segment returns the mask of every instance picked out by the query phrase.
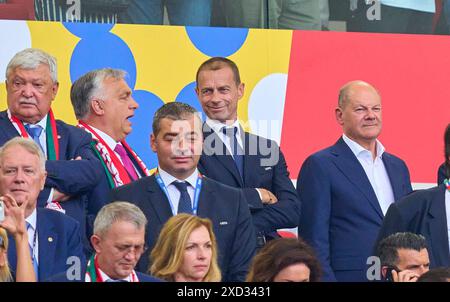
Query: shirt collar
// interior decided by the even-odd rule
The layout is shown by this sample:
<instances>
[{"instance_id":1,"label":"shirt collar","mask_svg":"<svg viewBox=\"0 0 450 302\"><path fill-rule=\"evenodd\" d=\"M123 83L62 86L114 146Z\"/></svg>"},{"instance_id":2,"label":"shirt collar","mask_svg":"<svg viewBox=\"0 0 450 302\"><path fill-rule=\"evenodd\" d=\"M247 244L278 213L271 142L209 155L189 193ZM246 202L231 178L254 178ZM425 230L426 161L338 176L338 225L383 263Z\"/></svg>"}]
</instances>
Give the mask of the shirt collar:
<instances>
[{"instance_id":1,"label":"shirt collar","mask_svg":"<svg viewBox=\"0 0 450 302\"><path fill-rule=\"evenodd\" d=\"M113 279L111 278L99 268L99 271L103 281L106 282L106 280L110 280L108 279L115 280L123 280L129 282L131 282L132 281L131 274L129 275L125 278L117 279Z\"/></svg>"},{"instance_id":2,"label":"shirt collar","mask_svg":"<svg viewBox=\"0 0 450 302\"><path fill-rule=\"evenodd\" d=\"M90 126L105 142L108 145L109 149L110 147L113 151L118 143L119 145L119 143L115 141L112 137L97 128L96 128L91 125Z\"/></svg>"},{"instance_id":3,"label":"shirt collar","mask_svg":"<svg viewBox=\"0 0 450 302\"><path fill-rule=\"evenodd\" d=\"M241 129L240 124L238 120L235 120L233 124L229 125L222 123L216 120L210 119L208 116L206 119L206 123L212 130L218 134L223 134L222 129L224 127L230 128L233 127L237 127L237 132L239 138L241 135Z\"/></svg>"},{"instance_id":4,"label":"shirt collar","mask_svg":"<svg viewBox=\"0 0 450 302\"><path fill-rule=\"evenodd\" d=\"M27 217L25 219L26 222L32 226L33 230L36 230L37 218L37 216L36 207L31 214Z\"/></svg>"},{"instance_id":5,"label":"shirt collar","mask_svg":"<svg viewBox=\"0 0 450 302\"><path fill-rule=\"evenodd\" d=\"M370 151L366 149L356 142L354 141L344 134L343 134L342 138L357 158L362 152L370 152ZM377 138L376 143L376 145L377 157L381 159L385 149L381 143Z\"/></svg>"},{"instance_id":6,"label":"shirt collar","mask_svg":"<svg viewBox=\"0 0 450 302\"><path fill-rule=\"evenodd\" d=\"M39 122L34 125L38 125L41 126L41 127L45 132L46 128L48 115L47 113ZM12 115L9 109L7 110L10 116L11 115ZM23 122L24 125L28 125L30 123L27 123Z\"/></svg>"},{"instance_id":7,"label":"shirt collar","mask_svg":"<svg viewBox=\"0 0 450 302\"><path fill-rule=\"evenodd\" d=\"M198 176L198 172L197 168L190 176L183 180L179 179L176 178L167 172L163 170L159 165L158 167L158 171L161 177L161 178L164 183L166 187L171 184L175 181L185 181L189 183L194 189L195 187L197 182Z\"/></svg>"}]
</instances>

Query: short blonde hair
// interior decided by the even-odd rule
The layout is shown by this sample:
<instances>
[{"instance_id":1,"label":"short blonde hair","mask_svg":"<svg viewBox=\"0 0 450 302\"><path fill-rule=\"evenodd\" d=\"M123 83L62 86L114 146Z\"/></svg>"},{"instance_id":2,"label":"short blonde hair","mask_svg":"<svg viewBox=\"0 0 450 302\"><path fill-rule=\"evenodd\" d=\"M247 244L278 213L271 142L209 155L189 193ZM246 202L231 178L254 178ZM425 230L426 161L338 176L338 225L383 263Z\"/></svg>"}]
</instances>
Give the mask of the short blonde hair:
<instances>
[{"instance_id":1,"label":"short blonde hair","mask_svg":"<svg viewBox=\"0 0 450 302\"><path fill-rule=\"evenodd\" d=\"M212 254L210 267L203 281L208 282L217 282L221 281L221 273L217 261L217 245L211 222L209 219L183 213L172 217L165 223L160 233L157 241L150 255L150 260L152 264L149 271L153 276L169 281L174 281L175 273L179 270L182 265L185 248L190 234L196 229L202 226L207 228L211 240L212 248Z\"/></svg>"},{"instance_id":2,"label":"short blonde hair","mask_svg":"<svg viewBox=\"0 0 450 302\"><path fill-rule=\"evenodd\" d=\"M45 165L46 159L40 147L32 140L27 138L19 137L15 137L5 143L1 148L0 146L0 168L1 166L4 154L6 151L8 149L15 146L20 146L31 154L32 154L38 157L39 162L39 166L41 169L41 171L45 171Z\"/></svg>"},{"instance_id":3,"label":"short blonde hair","mask_svg":"<svg viewBox=\"0 0 450 302\"><path fill-rule=\"evenodd\" d=\"M7 259L7 256L6 259L6 264L4 267L0 267L0 282L10 282L13 280L12 277L9 267ZM6 230L5 230L2 228L0 228L0 236L3 241L4 248L6 252L8 249L8 238ZM3 252L1 249L0 247L0 252Z\"/></svg>"}]
</instances>

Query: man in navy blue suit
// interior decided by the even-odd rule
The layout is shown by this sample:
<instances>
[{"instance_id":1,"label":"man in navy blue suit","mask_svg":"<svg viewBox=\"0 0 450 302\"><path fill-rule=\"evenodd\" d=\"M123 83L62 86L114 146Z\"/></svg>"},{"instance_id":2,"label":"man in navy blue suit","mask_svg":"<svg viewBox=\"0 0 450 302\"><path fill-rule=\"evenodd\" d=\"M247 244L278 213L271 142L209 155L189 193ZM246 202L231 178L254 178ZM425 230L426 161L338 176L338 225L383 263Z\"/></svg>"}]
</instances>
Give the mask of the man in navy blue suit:
<instances>
[{"instance_id":1,"label":"man in navy blue suit","mask_svg":"<svg viewBox=\"0 0 450 302\"><path fill-rule=\"evenodd\" d=\"M442 182L446 179L449 172L445 170L447 169L445 163L444 163L438 168L437 177L437 183L438 185L444 183Z\"/></svg>"},{"instance_id":2,"label":"man in navy blue suit","mask_svg":"<svg viewBox=\"0 0 450 302\"><path fill-rule=\"evenodd\" d=\"M92 255L87 265L80 274L60 274L50 279L50 281L63 282L159 282L163 280L133 270L146 248L145 241L145 233L147 220L144 214L137 206L127 202L113 202L106 205L99 211L94 223L94 233L91 238L92 245L96 253Z\"/></svg>"},{"instance_id":3,"label":"man in navy blue suit","mask_svg":"<svg viewBox=\"0 0 450 302\"><path fill-rule=\"evenodd\" d=\"M71 264L78 264L82 265L85 261L78 222L68 216L53 210L42 208L36 208L38 195L45 184L46 173L45 168L45 158L39 146L31 140L18 137L7 142L0 149L0 196L8 194L16 201L19 206L25 204L25 219L27 226L30 252L37 280L46 280L51 276L68 270ZM16 255L15 244L9 244L8 257L13 270L16 270ZM14 240L11 236L9 240Z\"/></svg>"},{"instance_id":4,"label":"man in navy blue suit","mask_svg":"<svg viewBox=\"0 0 450 302\"><path fill-rule=\"evenodd\" d=\"M430 267L433 268L442 266L446 267L450 266L450 219L449 215L450 211L450 183L447 177L447 179L435 187L429 189L417 191L403 198L398 202L390 206L379 233L378 241L396 232L410 232L423 235L426 239L430 258ZM445 130L445 169L450 169L450 123Z\"/></svg>"},{"instance_id":5,"label":"man in navy blue suit","mask_svg":"<svg viewBox=\"0 0 450 302\"><path fill-rule=\"evenodd\" d=\"M71 100L75 114L79 122L78 126L83 129L93 137L92 149L103 164L103 174L99 183L87 194L88 208L89 234L92 229L92 224L98 212L107 202L107 196L111 189L131 182L149 174L148 170L142 161L125 141L126 136L130 134L132 130L130 118L134 116L135 110L139 107L137 102L132 97L132 92L125 80L126 74L123 70L104 68L91 71L82 76L73 83L71 90Z\"/></svg>"},{"instance_id":6,"label":"man in navy blue suit","mask_svg":"<svg viewBox=\"0 0 450 302\"><path fill-rule=\"evenodd\" d=\"M86 202L84 194L92 190L100 179L101 173L101 164L96 158L90 147L91 139L90 135L79 129L54 118L51 108L51 104L57 94L58 88L56 60L50 55L38 49L29 48L17 53L10 61L6 70L6 84L8 109L0 113L0 145L14 137L19 136L32 138L41 148L47 159L46 164L47 176L45 186L38 199L38 207L45 207L55 209L63 212L80 222L81 233L85 234L86 224ZM88 237L83 235L85 247L89 248Z\"/></svg>"},{"instance_id":7,"label":"man in navy blue suit","mask_svg":"<svg viewBox=\"0 0 450 302\"><path fill-rule=\"evenodd\" d=\"M244 131L238 120L237 110L238 102L244 95L244 85L241 81L238 68L234 62L226 58L220 57L214 57L202 63L197 72L196 79L197 83L196 92L207 118L203 128L204 136L204 149L199 164L200 172L213 179L230 186L242 189L246 197L258 238L258 246L263 246L266 239L277 237L276 230L284 228L297 228L300 217L300 202L289 176L284 156L276 142Z\"/></svg>"},{"instance_id":8,"label":"man in navy blue suit","mask_svg":"<svg viewBox=\"0 0 450 302\"><path fill-rule=\"evenodd\" d=\"M251 260L254 254L256 246L255 234L249 210L242 191L226 186L200 174L197 169L198 161L202 152L202 123L197 111L189 105L177 102L173 102L164 105L156 112L153 121L153 133L151 137L151 146L153 151L157 153L158 161L158 169L154 175L146 177L126 185L113 189L110 200L120 200L129 201L137 205L144 213L148 220L146 232L146 243L151 251L165 222L173 215L184 212L211 219L218 244L218 257L222 275L222 281L244 281ZM148 251L141 259L137 267L139 271L146 271L150 268Z\"/></svg>"},{"instance_id":9,"label":"man in navy blue suit","mask_svg":"<svg viewBox=\"0 0 450 302\"><path fill-rule=\"evenodd\" d=\"M381 98L374 86L362 81L352 81L340 88L338 106L335 110L337 122L342 126L344 134L334 145L309 156L302 165L297 182L297 191L302 202L302 214L298 233L312 245L316 251L324 271L324 281L366 281L366 262L372 251L380 227L389 205L412 191L408 168L402 160L386 152L381 142L377 139L382 127L382 115Z\"/></svg>"}]
</instances>

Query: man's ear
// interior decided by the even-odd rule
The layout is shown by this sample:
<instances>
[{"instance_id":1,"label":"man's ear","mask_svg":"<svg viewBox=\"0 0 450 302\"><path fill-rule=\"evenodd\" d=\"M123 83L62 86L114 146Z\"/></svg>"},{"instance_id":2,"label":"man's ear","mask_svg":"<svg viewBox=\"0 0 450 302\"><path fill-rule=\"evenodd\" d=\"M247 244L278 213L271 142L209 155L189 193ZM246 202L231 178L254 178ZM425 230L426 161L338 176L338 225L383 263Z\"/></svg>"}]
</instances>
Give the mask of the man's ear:
<instances>
[{"instance_id":1,"label":"man's ear","mask_svg":"<svg viewBox=\"0 0 450 302\"><path fill-rule=\"evenodd\" d=\"M95 115L99 115L100 116L104 114L104 104L102 100L98 99L93 99L92 101L91 99L90 106L92 111Z\"/></svg>"},{"instance_id":2,"label":"man's ear","mask_svg":"<svg viewBox=\"0 0 450 302\"><path fill-rule=\"evenodd\" d=\"M157 151L157 147L156 136L152 133L150 137L150 144L152 151L156 153Z\"/></svg>"},{"instance_id":3,"label":"man's ear","mask_svg":"<svg viewBox=\"0 0 450 302\"><path fill-rule=\"evenodd\" d=\"M100 253L101 252L100 241L101 243L101 238L98 236L94 234L95 235L92 235L90 240L93 247L96 253Z\"/></svg>"},{"instance_id":4,"label":"man's ear","mask_svg":"<svg viewBox=\"0 0 450 302\"><path fill-rule=\"evenodd\" d=\"M239 100L243 97L245 90L245 85L244 83L240 83L238 86L238 100Z\"/></svg>"},{"instance_id":5,"label":"man's ear","mask_svg":"<svg viewBox=\"0 0 450 302\"><path fill-rule=\"evenodd\" d=\"M53 82L52 89L52 101L54 100L57 94L59 87L59 82L55 82L54 84Z\"/></svg>"},{"instance_id":6,"label":"man's ear","mask_svg":"<svg viewBox=\"0 0 450 302\"><path fill-rule=\"evenodd\" d=\"M44 171L43 174L41 181L41 190L45 189L44 188L47 175L47 171Z\"/></svg>"},{"instance_id":7,"label":"man's ear","mask_svg":"<svg viewBox=\"0 0 450 302\"><path fill-rule=\"evenodd\" d=\"M343 123L343 112L341 108L340 107L336 107L335 111L335 115L337 122L341 125L343 125L344 121Z\"/></svg>"}]
</instances>

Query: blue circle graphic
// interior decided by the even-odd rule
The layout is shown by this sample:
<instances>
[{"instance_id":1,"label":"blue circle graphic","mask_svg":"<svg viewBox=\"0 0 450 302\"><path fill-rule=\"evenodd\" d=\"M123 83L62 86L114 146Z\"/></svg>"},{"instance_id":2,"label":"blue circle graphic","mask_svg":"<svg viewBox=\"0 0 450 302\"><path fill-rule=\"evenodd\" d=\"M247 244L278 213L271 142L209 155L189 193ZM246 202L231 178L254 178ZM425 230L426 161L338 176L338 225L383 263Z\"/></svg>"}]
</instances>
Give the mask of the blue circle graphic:
<instances>
[{"instance_id":1,"label":"blue circle graphic","mask_svg":"<svg viewBox=\"0 0 450 302\"><path fill-rule=\"evenodd\" d=\"M94 38L101 34L109 33L109 31L113 28L114 24L107 24L95 23L73 22L62 22L64 27L73 34L81 38Z\"/></svg>"},{"instance_id":2,"label":"blue circle graphic","mask_svg":"<svg viewBox=\"0 0 450 302\"><path fill-rule=\"evenodd\" d=\"M78 79L79 77L92 70L95 69L110 67L125 70L128 74L126 80L129 86L133 89L136 81L136 64L132 53L128 46L123 40L116 36L108 33L96 36L95 38L82 39L75 48L72 55L70 65L70 74L72 83Z\"/></svg>"},{"instance_id":3,"label":"blue circle graphic","mask_svg":"<svg viewBox=\"0 0 450 302\"><path fill-rule=\"evenodd\" d=\"M231 28L209 27L186 27L186 31L191 41L196 48L203 53L214 58L216 56L227 57L238 51L244 43L248 35L248 28Z\"/></svg>"},{"instance_id":4,"label":"blue circle graphic","mask_svg":"<svg viewBox=\"0 0 450 302\"><path fill-rule=\"evenodd\" d=\"M158 96L150 92L142 90L135 90L132 95L134 99L139 103L139 107L135 112L135 116L131 119L133 127L133 131L127 136L127 141L133 149L144 162L149 170L157 167L158 162L156 154L151 150L150 143L150 136L152 133L152 122L154 114L164 103Z\"/></svg>"}]
</instances>

